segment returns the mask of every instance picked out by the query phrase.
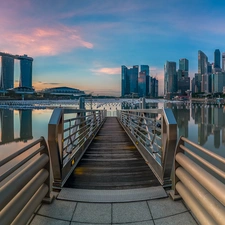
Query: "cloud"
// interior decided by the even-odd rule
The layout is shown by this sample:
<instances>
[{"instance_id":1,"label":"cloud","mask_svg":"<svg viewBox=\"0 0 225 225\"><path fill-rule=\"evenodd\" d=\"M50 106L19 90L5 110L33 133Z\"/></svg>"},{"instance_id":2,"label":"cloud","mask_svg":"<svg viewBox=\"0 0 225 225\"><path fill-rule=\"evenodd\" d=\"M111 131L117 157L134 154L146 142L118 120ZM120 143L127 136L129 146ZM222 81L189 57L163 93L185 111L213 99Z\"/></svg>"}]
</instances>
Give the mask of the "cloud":
<instances>
[{"instance_id":1,"label":"cloud","mask_svg":"<svg viewBox=\"0 0 225 225\"><path fill-rule=\"evenodd\" d=\"M3 31L0 27L0 38L4 45L1 51L8 52L14 54L27 54L31 56L50 56L59 54L65 52L69 52L76 48L80 48L81 47L90 49L93 48L93 44L84 40L79 34L75 27L71 27L60 25L56 28L52 27L48 27L28 28L21 32L18 31L16 32L8 30Z\"/></svg>"},{"instance_id":2,"label":"cloud","mask_svg":"<svg viewBox=\"0 0 225 225\"><path fill-rule=\"evenodd\" d=\"M120 66L118 69L118 67L114 68L105 68L107 67L103 68L96 69L90 70L93 72L97 75L120 75L121 71L121 70Z\"/></svg>"},{"instance_id":3,"label":"cloud","mask_svg":"<svg viewBox=\"0 0 225 225\"><path fill-rule=\"evenodd\" d=\"M47 82L37 81L33 81L33 85L36 91L37 90L43 90L41 89L56 87L65 86L58 82Z\"/></svg>"},{"instance_id":4,"label":"cloud","mask_svg":"<svg viewBox=\"0 0 225 225\"><path fill-rule=\"evenodd\" d=\"M47 85L60 85L62 83L52 82L45 82L42 84Z\"/></svg>"}]
</instances>

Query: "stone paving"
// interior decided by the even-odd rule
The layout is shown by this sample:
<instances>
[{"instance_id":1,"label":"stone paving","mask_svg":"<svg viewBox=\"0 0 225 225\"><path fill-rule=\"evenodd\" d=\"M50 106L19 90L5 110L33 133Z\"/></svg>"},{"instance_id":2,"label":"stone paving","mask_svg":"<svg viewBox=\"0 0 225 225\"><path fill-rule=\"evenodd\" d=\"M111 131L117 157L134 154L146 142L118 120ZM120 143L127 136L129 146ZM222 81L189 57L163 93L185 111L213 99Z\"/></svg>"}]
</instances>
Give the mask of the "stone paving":
<instances>
[{"instance_id":1,"label":"stone paving","mask_svg":"<svg viewBox=\"0 0 225 225\"><path fill-rule=\"evenodd\" d=\"M108 225L115 224L120 225L124 224L131 225L196 225L198 224L190 212L183 203L182 200L174 201L169 197L166 198L151 200L123 203L91 203L67 201L55 199L51 204L42 204L33 217L29 224L32 225L99 225Z\"/></svg>"}]
</instances>

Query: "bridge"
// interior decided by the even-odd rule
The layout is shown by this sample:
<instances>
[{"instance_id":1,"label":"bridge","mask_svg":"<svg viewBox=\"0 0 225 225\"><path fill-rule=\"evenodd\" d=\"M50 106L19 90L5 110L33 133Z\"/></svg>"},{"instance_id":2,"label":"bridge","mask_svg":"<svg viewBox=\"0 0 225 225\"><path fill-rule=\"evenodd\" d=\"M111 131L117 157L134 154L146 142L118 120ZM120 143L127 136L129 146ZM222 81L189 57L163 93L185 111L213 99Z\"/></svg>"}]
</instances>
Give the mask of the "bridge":
<instances>
[{"instance_id":1,"label":"bridge","mask_svg":"<svg viewBox=\"0 0 225 225\"><path fill-rule=\"evenodd\" d=\"M1 185L0 218L1 224L123 224L224 224L225 218L225 198L224 194L225 186L224 182L225 172L215 165L220 164L225 166L225 158L221 157L183 137L177 141L177 128L176 121L171 110L167 109L117 110L117 117L107 117L106 110L80 110L56 108L53 113L48 126L48 145L43 137L30 144L4 159L0 163L1 168L7 167L0 178ZM213 166L210 161L218 161ZM17 156L23 159L17 162ZM206 154L207 160L201 155Z\"/></svg>"}]
</instances>

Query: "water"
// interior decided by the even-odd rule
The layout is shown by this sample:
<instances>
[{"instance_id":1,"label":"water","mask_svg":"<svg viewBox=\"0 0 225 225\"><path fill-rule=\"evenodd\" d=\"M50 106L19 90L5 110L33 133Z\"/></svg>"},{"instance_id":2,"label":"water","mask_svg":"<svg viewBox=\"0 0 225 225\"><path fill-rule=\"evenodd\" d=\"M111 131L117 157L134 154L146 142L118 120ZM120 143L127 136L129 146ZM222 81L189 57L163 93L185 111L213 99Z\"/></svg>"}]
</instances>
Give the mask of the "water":
<instances>
[{"instance_id":1,"label":"water","mask_svg":"<svg viewBox=\"0 0 225 225\"><path fill-rule=\"evenodd\" d=\"M162 100L158 101L153 101L147 100L146 108L167 107L172 109L178 125L178 137L181 135L221 156L225 157L225 106L200 104L192 104L184 102L166 102ZM37 109L19 109L15 110L11 109L0 109L0 159L4 158L14 152L37 139L41 136L44 136L47 141L48 133L48 123L52 113L53 109L43 109L45 110ZM108 116L116 116L115 109L126 108L137 108L139 104L136 100L126 100L126 102L122 103L125 100L107 99L92 100L92 109L108 109ZM91 109L91 101L85 103L87 109ZM224 165L220 165L221 169L223 169ZM74 105L75 109L78 105Z\"/></svg>"}]
</instances>

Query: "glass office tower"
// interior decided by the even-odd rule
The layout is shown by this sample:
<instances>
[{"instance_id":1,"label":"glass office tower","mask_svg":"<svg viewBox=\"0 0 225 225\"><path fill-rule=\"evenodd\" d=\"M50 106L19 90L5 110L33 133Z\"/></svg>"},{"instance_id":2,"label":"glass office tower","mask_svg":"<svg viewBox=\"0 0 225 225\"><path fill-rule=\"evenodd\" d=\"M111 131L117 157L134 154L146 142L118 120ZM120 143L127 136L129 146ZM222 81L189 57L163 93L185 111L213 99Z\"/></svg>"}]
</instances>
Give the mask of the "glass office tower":
<instances>
[{"instance_id":1,"label":"glass office tower","mask_svg":"<svg viewBox=\"0 0 225 225\"><path fill-rule=\"evenodd\" d=\"M15 87L14 86L14 58L9 56L2 56L1 59L1 88L3 88L4 90Z\"/></svg>"},{"instance_id":2,"label":"glass office tower","mask_svg":"<svg viewBox=\"0 0 225 225\"><path fill-rule=\"evenodd\" d=\"M20 61L20 79L19 86L22 87L28 87L32 88L32 63L33 59L29 57L27 57L26 55L24 56L19 57Z\"/></svg>"}]
</instances>

